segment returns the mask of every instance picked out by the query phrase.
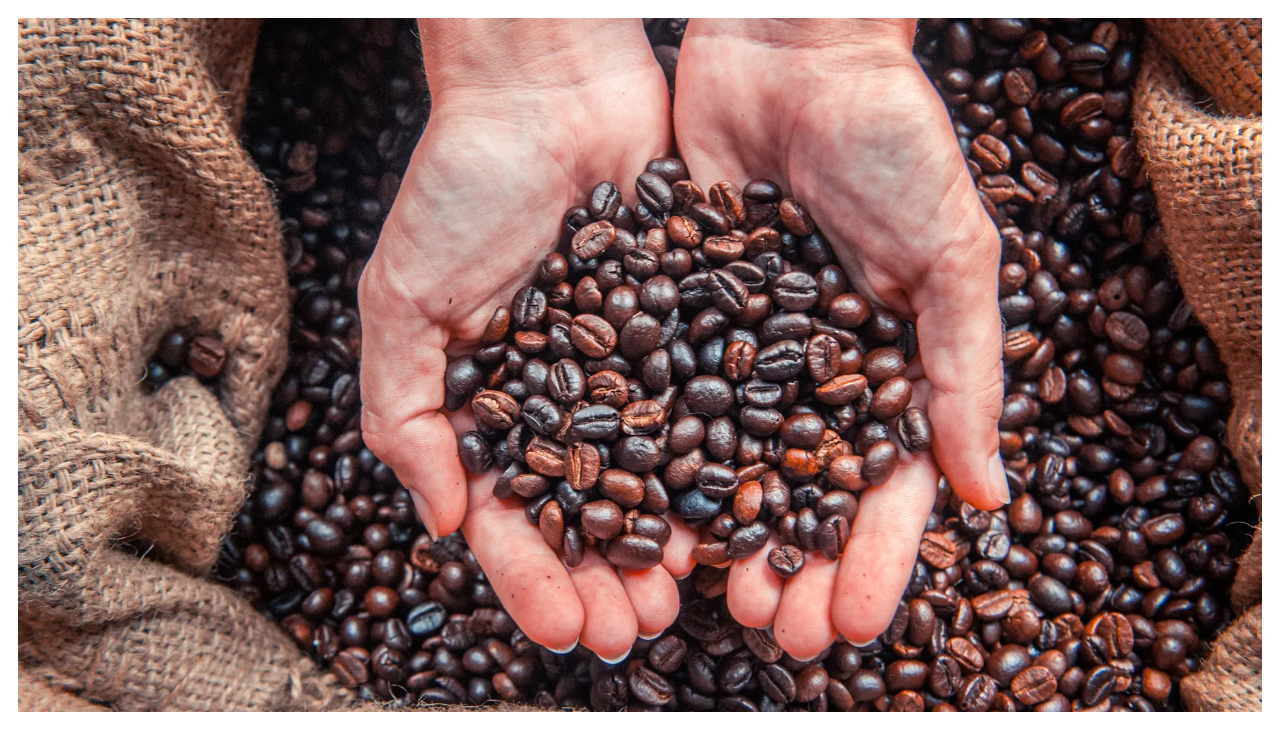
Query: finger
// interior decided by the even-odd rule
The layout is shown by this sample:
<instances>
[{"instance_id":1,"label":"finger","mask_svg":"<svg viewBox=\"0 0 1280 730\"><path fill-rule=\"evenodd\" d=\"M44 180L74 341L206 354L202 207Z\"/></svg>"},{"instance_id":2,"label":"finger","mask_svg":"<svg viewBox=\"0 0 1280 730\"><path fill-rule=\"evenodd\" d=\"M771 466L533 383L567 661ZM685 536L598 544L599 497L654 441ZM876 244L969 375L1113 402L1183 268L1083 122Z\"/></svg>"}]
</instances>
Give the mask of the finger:
<instances>
[{"instance_id":1,"label":"finger","mask_svg":"<svg viewBox=\"0 0 1280 730\"><path fill-rule=\"evenodd\" d=\"M491 494L496 473L470 478L468 514L462 529L467 542L507 612L530 639L557 652L566 652L576 646L584 625L584 608L575 584L555 553L545 542L538 531L527 522L517 500L500 501Z\"/></svg>"},{"instance_id":2,"label":"finger","mask_svg":"<svg viewBox=\"0 0 1280 730\"><path fill-rule=\"evenodd\" d=\"M679 595L675 580L661 565L646 570L618 570L619 576L636 618L638 635L643 638L654 638L676 621L679 609Z\"/></svg>"},{"instance_id":3,"label":"finger","mask_svg":"<svg viewBox=\"0 0 1280 730\"><path fill-rule=\"evenodd\" d=\"M638 622L626 591L616 570L593 548L585 552L582 562L568 571L584 611L585 616L580 637L580 642L607 663L616 664L626 658L638 635Z\"/></svg>"},{"instance_id":4,"label":"finger","mask_svg":"<svg viewBox=\"0 0 1280 730\"><path fill-rule=\"evenodd\" d=\"M444 398L443 378L446 362L442 348L445 338L440 328L428 326L409 340L418 344L409 353L402 352L406 340L374 322L378 319L370 317L366 324L361 372L362 428L365 445L392 469L405 487L423 497L420 513L425 527L434 538L451 533L461 525L466 509L466 476L458 457L456 436L447 419L440 411ZM399 352L394 358L386 355L390 352Z\"/></svg>"},{"instance_id":5,"label":"finger","mask_svg":"<svg viewBox=\"0 0 1280 730\"><path fill-rule=\"evenodd\" d=\"M780 544L776 536L771 536L764 548L746 558L734 561L729 574L726 601L730 613L739 623L752 628L765 628L773 624L782 599L785 581L768 566L768 552Z\"/></svg>"},{"instance_id":6,"label":"finger","mask_svg":"<svg viewBox=\"0 0 1280 730\"><path fill-rule=\"evenodd\" d=\"M939 477L938 469L930 454L913 455L903 449L897 469L886 484L863 490L849 541L840 561L831 608L834 625L845 639L856 644L864 644L876 638L889 624L909 580L916 558L925 524L935 499Z\"/></svg>"},{"instance_id":7,"label":"finger","mask_svg":"<svg viewBox=\"0 0 1280 730\"><path fill-rule=\"evenodd\" d=\"M837 631L832 621L832 595L839 562L828 560L819 553L808 553L804 568L785 585L774 623L774 634L778 644L795 659L807 660L817 655L835 640Z\"/></svg>"},{"instance_id":8,"label":"finger","mask_svg":"<svg viewBox=\"0 0 1280 730\"><path fill-rule=\"evenodd\" d=\"M664 550L662 565L671 576L677 580L685 578L692 572L696 565L692 555L692 550L699 542L698 532L687 526L683 520L675 517L663 516L671 528L672 534Z\"/></svg>"},{"instance_id":9,"label":"finger","mask_svg":"<svg viewBox=\"0 0 1280 730\"><path fill-rule=\"evenodd\" d=\"M924 286L912 294L912 306L919 314L917 325L920 356L933 391L927 411L934 430L934 455L958 495L979 509L995 509L1009 501L1008 483L998 451L998 421L1003 407L1002 329L997 300L999 237L988 221L972 246L951 246L932 266Z\"/></svg>"}]
</instances>

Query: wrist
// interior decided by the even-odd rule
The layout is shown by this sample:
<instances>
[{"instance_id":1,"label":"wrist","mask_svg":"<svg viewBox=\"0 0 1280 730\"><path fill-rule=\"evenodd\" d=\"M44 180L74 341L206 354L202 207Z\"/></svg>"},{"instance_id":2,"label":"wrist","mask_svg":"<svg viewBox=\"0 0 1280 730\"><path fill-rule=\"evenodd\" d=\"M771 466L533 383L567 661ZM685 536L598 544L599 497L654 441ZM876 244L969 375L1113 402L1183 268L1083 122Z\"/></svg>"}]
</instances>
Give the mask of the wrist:
<instances>
[{"instance_id":1,"label":"wrist","mask_svg":"<svg viewBox=\"0 0 1280 730\"><path fill-rule=\"evenodd\" d=\"M915 19L802 19L796 20L746 19L742 20L691 20L689 34L730 36L778 52L818 56L875 63L887 57L895 61L905 57L910 57L916 24Z\"/></svg>"},{"instance_id":2,"label":"wrist","mask_svg":"<svg viewBox=\"0 0 1280 730\"><path fill-rule=\"evenodd\" d=\"M419 24L424 62L433 99L446 103L456 96L481 96L493 94L525 94L532 96L559 91L570 92L646 61L656 66L638 21L616 20L539 19L535 20L480 20L420 19Z\"/></svg>"}]
</instances>

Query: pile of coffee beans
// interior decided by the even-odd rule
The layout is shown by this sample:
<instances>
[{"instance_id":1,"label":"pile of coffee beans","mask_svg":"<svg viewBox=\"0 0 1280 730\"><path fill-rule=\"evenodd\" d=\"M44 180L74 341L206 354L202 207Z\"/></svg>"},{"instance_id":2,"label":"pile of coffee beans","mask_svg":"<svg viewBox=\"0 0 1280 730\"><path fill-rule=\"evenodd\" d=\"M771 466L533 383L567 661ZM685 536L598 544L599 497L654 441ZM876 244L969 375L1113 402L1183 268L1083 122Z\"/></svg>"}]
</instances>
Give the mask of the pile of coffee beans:
<instances>
[{"instance_id":1,"label":"pile of coffee beans","mask_svg":"<svg viewBox=\"0 0 1280 730\"><path fill-rule=\"evenodd\" d=\"M565 253L551 253L541 262L536 285L523 288L489 321L478 353L453 360L446 371L447 408L469 403L479 429L459 436L459 454L471 473L504 468L493 490L498 498L525 497L527 517L571 567L594 545L616 567L645 570L661 562L670 527L656 515L672 512L719 539L696 546L694 557L699 564L719 565L752 555L776 532L783 543L771 551L768 564L786 578L802 569L806 549L836 560L847 543L862 487L883 485L896 469L899 453L889 434L895 428L906 448L916 453L931 448L931 427L923 409L911 406L912 384L904 375L916 348L914 327L852 291L828 244L799 204L769 180L715 183L706 192L690 180L682 160L654 159L635 181L636 209L626 207L614 182L600 182L587 205L571 208L564 216Z\"/></svg>"},{"instance_id":2,"label":"pile of coffee beans","mask_svg":"<svg viewBox=\"0 0 1280 730\"><path fill-rule=\"evenodd\" d=\"M581 647L562 657L535 646L513 625L461 537L426 538L406 491L360 440L358 379L360 331L354 288L430 108L412 21L271 21L263 26L243 141L279 192L295 303L288 372L279 385L251 476L253 492L226 543L218 572L230 586L276 619L305 650L366 698L397 702L477 703L500 699L550 707L721 710L1147 710L1180 708L1178 680L1197 667L1215 634L1232 618L1227 591L1247 532L1258 521L1229 455L1219 446L1231 396L1215 349L1186 306L1165 257L1153 198L1133 143L1128 108L1141 26L1126 22L1005 20L922 20L916 54L953 114L958 139L1004 241L1000 295L1008 330L1001 444L1015 501L1004 509L984 513L957 500L942 480L907 592L888 631L865 648L840 642L809 662L782 653L768 630L746 629L732 620L724 604L726 569L703 565L679 585L683 605L677 623L656 640L639 640L625 663L608 666ZM678 46L683 24L656 18L645 27L658 45Z\"/></svg>"},{"instance_id":3,"label":"pile of coffee beans","mask_svg":"<svg viewBox=\"0 0 1280 730\"><path fill-rule=\"evenodd\" d=\"M225 345L216 333L200 333L196 323L187 326L175 328L162 336L155 355L147 364L144 381L145 387L155 391L174 377L193 375L205 381L211 381L221 374L227 358Z\"/></svg>"}]
</instances>

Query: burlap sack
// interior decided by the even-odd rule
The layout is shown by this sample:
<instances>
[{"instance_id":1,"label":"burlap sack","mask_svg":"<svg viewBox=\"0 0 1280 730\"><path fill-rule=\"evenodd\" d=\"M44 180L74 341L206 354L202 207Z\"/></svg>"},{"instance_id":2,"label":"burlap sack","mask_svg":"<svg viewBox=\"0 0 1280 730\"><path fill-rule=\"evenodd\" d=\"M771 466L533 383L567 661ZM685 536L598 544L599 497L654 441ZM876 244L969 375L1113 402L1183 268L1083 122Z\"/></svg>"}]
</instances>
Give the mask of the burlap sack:
<instances>
[{"instance_id":1,"label":"burlap sack","mask_svg":"<svg viewBox=\"0 0 1280 730\"><path fill-rule=\"evenodd\" d=\"M248 457L260 434L271 389L285 367L289 306L278 224L266 183L236 139L255 46L256 21L19 21L18 371L19 705L21 709L278 709L340 706L353 699L311 663L275 625L226 588L205 579L245 494ZM201 329L220 333L231 357L212 390L191 378L177 378L153 395L140 386L146 360L166 330L198 319Z\"/></svg>"},{"instance_id":2,"label":"burlap sack","mask_svg":"<svg viewBox=\"0 0 1280 730\"><path fill-rule=\"evenodd\" d=\"M1257 503L1261 495L1262 407L1262 256L1261 233L1262 203L1262 21L1242 19L1148 20L1149 37L1134 92L1134 126L1156 197L1167 247L1186 298L1218 347L1231 382L1235 407L1228 424L1227 442ZM1201 672L1182 683L1187 706L1207 710L1261 710L1261 605L1250 609L1223 633ZM1243 559L1231 594L1237 612L1261 601L1261 527Z\"/></svg>"}]
</instances>

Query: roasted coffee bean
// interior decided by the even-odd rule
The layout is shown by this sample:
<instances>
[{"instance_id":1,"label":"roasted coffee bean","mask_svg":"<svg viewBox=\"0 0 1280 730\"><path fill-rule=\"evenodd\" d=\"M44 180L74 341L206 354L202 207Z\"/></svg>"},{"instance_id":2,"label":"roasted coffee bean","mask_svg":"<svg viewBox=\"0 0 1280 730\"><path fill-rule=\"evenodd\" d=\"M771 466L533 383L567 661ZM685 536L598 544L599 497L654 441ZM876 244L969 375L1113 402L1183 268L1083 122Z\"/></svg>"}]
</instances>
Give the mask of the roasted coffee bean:
<instances>
[{"instance_id":1,"label":"roasted coffee bean","mask_svg":"<svg viewBox=\"0 0 1280 730\"><path fill-rule=\"evenodd\" d=\"M471 401L472 408L477 420L482 424L491 428L504 430L512 427L520 412L520 405L514 398L500 391L484 390L476 394Z\"/></svg>"},{"instance_id":2,"label":"roasted coffee bean","mask_svg":"<svg viewBox=\"0 0 1280 730\"><path fill-rule=\"evenodd\" d=\"M832 514L823 520L817 530L816 540L819 551L829 560L837 560L842 553L849 539L850 521L841 514Z\"/></svg>"},{"instance_id":3,"label":"roasted coffee bean","mask_svg":"<svg viewBox=\"0 0 1280 730\"><path fill-rule=\"evenodd\" d=\"M557 435L565 424L566 418L562 410L549 398L539 395L531 395L525 401L521 409L521 413L524 423L535 432L543 436L553 437Z\"/></svg>"},{"instance_id":4,"label":"roasted coffee bean","mask_svg":"<svg viewBox=\"0 0 1280 730\"><path fill-rule=\"evenodd\" d=\"M929 450L932 445L932 427L924 410L910 405L902 412L897 422L897 433L900 441L905 448L912 453L922 453Z\"/></svg>"},{"instance_id":5,"label":"roasted coffee bean","mask_svg":"<svg viewBox=\"0 0 1280 730\"><path fill-rule=\"evenodd\" d=\"M582 505L580 519L584 530L590 535L602 540L607 540L617 536L623 529L623 513L616 503L609 500L599 500Z\"/></svg>"},{"instance_id":6,"label":"roasted coffee bean","mask_svg":"<svg viewBox=\"0 0 1280 730\"><path fill-rule=\"evenodd\" d=\"M609 541L608 546L605 551L605 557L614 565L620 568L631 570L645 570L655 566L661 562L663 554L662 547L656 540L638 535L623 535Z\"/></svg>"},{"instance_id":7,"label":"roasted coffee bean","mask_svg":"<svg viewBox=\"0 0 1280 730\"><path fill-rule=\"evenodd\" d=\"M897 447L888 441L879 441L868 448L864 454L861 470L862 477L869 485L878 486L887 482L897 468L898 456Z\"/></svg>"},{"instance_id":8,"label":"roasted coffee bean","mask_svg":"<svg viewBox=\"0 0 1280 730\"><path fill-rule=\"evenodd\" d=\"M820 402L830 406L837 406L852 403L867 390L868 382L867 378L859 374L849 374L845 375L839 375L816 388L815 395Z\"/></svg>"},{"instance_id":9,"label":"roasted coffee bean","mask_svg":"<svg viewBox=\"0 0 1280 730\"><path fill-rule=\"evenodd\" d=\"M629 435L639 435L650 434L662 427L666 420L666 412L660 404L653 400L641 400L630 403L622 409L620 416L621 428L623 432Z\"/></svg>"},{"instance_id":10,"label":"roasted coffee bean","mask_svg":"<svg viewBox=\"0 0 1280 730\"><path fill-rule=\"evenodd\" d=\"M186 363L189 368L198 375L207 378L214 378L219 376L222 371L227 360L228 354L226 347L220 338L210 335L200 335L191 340L187 352Z\"/></svg>"},{"instance_id":11,"label":"roasted coffee bean","mask_svg":"<svg viewBox=\"0 0 1280 730\"><path fill-rule=\"evenodd\" d=\"M784 579L792 577L802 569L804 564L804 557L801 549L793 545L783 545L770 550L768 557L768 563L771 569Z\"/></svg>"},{"instance_id":12,"label":"roasted coffee bean","mask_svg":"<svg viewBox=\"0 0 1280 730\"><path fill-rule=\"evenodd\" d=\"M911 383L906 378L896 377L882 383L874 392L870 409L871 415L881 421L889 421L901 414L910 403L912 391Z\"/></svg>"},{"instance_id":13,"label":"roasted coffee bean","mask_svg":"<svg viewBox=\"0 0 1280 730\"><path fill-rule=\"evenodd\" d=\"M612 223L606 220L598 220L583 227L574 234L572 242L572 248L574 255L583 260L595 259L613 246L617 235L617 230ZM611 195L611 203L615 212L620 199L617 194L617 190L609 183L601 183L609 186ZM600 217L610 217L601 215Z\"/></svg>"},{"instance_id":14,"label":"roasted coffee bean","mask_svg":"<svg viewBox=\"0 0 1280 730\"><path fill-rule=\"evenodd\" d=\"M590 314L582 314L574 317L570 330L570 337L573 345L590 358L604 358L611 354L618 342L618 334L604 318Z\"/></svg>"},{"instance_id":15,"label":"roasted coffee bean","mask_svg":"<svg viewBox=\"0 0 1280 730\"><path fill-rule=\"evenodd\" d=\"M1024 670L1013 679L1011 687L1015 699L1024 704L1031 705L1043 702L1053 696L1057 689L1057 679L1050 670L1042 666L1033 666Z\"/></svg>"},{"instance_id":16,"label":"roasted coffee bean","mask_svg":"<svg viewBox=\"0 0 1280 730\"><path fill-rule=\"evenodd\" d=\"M570 433L577 438L595 440L608 440L616 437L621 430L621 414L612 405L585 405L574 412L570 420Z\"/></svg>"},{"instance_id":17,"label":"roasted coffee bean","mask_svg":"<svg viewBox=\"0 0 1280 730\"><path fill-rule=\"evenodd\" d=\"M805 353L804 348L800 343L793 340L783 340L764 347L757 353L755 367L755 371L758 377L772 381L786 381L798 375L805 368Z\"/></svg>"},{"instance_id":18,"label":"roasted coffee bean","mask_svg":"<svg viewBox=\"0 0 1280 730\"><path fill-rule=\"evenodd\" d=\"M492 466L492 456L488 442L477 431L472 431L462 434L458 439L458 453L464 467L473 474L482 474Z\"/></svg>"},{"instance_id":19,"label":"roasted coffee bean","mask_svg":"<svg viewBox=\"0 0 1280 730\"><path fill-rule=\"evenodd\" d=\"M769 536L769 532L766 526L761 522L753 522L747 525L740 527L730 535L728 543L728 556L732 559L740 559L753 554L763 548Z\"/></svg>"},{"instance_id":20,"label":"roasted coffee bean","mask_svg":"<svg viewBox=\"0 0 1280 730\"><path fill-rule=\"evenodd\" d=\"M707 375L700 375L692 379L686 384L684 398L690 412L700 415L715 417L724 414L733 405L734 399L733 389L728 382L719 377Z\"/></svg>"}]
</instances>

